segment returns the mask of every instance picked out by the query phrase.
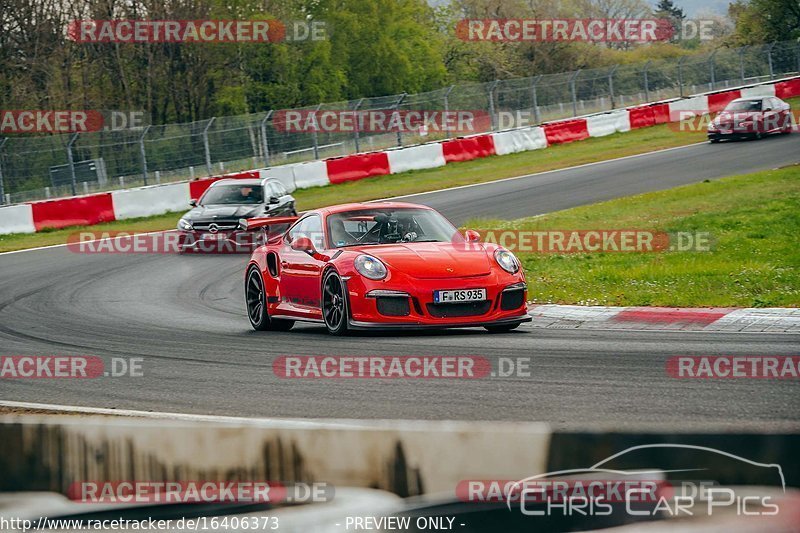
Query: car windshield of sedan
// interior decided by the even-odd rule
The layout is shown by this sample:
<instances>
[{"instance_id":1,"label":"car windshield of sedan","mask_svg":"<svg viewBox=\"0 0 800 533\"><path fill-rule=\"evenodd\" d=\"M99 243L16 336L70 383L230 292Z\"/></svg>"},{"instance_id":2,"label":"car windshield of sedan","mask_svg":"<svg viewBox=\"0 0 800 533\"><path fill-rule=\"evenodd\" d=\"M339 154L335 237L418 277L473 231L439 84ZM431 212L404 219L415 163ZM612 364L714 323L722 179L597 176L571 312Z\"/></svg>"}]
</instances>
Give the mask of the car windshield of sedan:
<instances>
[{"instance_id":1,"label":"car windshield of sedan","mask_svg":"<svg viewBox=\"0 0 800 533\"><path fill-rule=\"evenodd\" d=\"M258 204L263 203L263 190L261 186L253 185L247 185L232 184L228 185L222 185L209 188L201 200L202 205L252 204Z\"/></svg>"},{"instance_id":2,"label":"car windshield of sedan","mask_svg":"<svg viewBox=\"0 0 800 533\"><path fill-rule=\"evenodd\" d=\"M762 110L762 104L761 100L746 100L744 101L736 101L729 103L725 110L731 112L756 112Z\"/></svg>"},{"instance_id":3,"label":"car windshield of sedan","mask_svg":"<svg viewBox=\"0 0 800 533\"><path fill-rule=\"evenodd\" d=\"M463 236L441 215L433 210L409 208L393 209L380 209L375 209L351 211L333 214L327 217L328 233L332 247L336 248L361 245L419 242L463 242Z\"/></svg>"}]
</instances>

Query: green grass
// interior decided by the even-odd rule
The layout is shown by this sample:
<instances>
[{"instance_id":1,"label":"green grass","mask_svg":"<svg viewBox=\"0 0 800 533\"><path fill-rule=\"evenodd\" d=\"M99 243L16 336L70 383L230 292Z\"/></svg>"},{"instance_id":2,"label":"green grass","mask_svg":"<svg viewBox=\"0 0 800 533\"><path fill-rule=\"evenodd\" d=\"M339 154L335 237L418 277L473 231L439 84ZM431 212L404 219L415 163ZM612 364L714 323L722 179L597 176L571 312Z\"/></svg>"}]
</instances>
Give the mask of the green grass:
<instances>
[{"instance_id":1,"label":"green grass","mask_svg":"<svg viewBox=\"0 0 800 533\"><path fill-rule=\"evenodd\" d=\"M526 174L556 169L700 142L705 138L704 134L679 133L663 125L562 145L556 145L546 149L503 156L497 156L461 163L449 164L444 167L371 178L339 185L298 190L294 193L299 209L304 210L347 202L356 202L483 182ZM175 228L181 213L170 213L152 217L120 221L83 228L76 227L29 234L0 235L0 252L65 243L69 234L85 229L92 231L114 230L144 232Z\"/></svg>"},{"instance_id":2,"label":"green grass","mask_svg":"<svg viewBox=\"0 0 800 533\"><path fill-rule=\"evenodd\" d=\"M800 165L782 169L704 182L664 191L649 193L514 221L472 220L466 227L481 229L565 230L630 228L670 232L710 232L713 241L712 252L603 253L582 254L519 253L528 275L529 297L533 302L590 305L765 307L799 307L800 300Z\"/></svg>"}]
</instances>

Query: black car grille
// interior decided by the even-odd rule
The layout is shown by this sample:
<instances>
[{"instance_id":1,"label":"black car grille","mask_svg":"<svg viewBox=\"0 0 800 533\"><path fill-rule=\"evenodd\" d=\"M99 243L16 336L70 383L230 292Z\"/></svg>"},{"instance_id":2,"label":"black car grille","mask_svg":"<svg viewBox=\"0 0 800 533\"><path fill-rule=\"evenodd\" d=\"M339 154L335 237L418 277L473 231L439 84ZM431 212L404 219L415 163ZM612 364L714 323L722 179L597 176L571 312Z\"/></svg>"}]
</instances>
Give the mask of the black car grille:
<instances>
[{"instance_id":1,"label":"black car grille","mask_svg":"<svg viewBox=\"0 0 800 533\"><path fill-rule=\"evenodd\" d=\"M193 228L198 231L208 231L211 224L216 224L218 230L223 231L228 231L233 230L238 228L238 219L234 220L224 220L202 221L192 222Z\"/></svg>"},{"instance_id":2,"label":"black car grille","mask_svg":"<svg viewBox=\"0 0 800 533\"><path fill-rule=\"evenodd\" d=\"M501 304L501 309L505 311L517 309L523 305L524 301L524 289L521 288L517 290L506 291L502 293Z\"/></svg>"},{"instance_id":3,"label":"black car grille","mask_svg":"<svg viewBox=\"0 0 800 533\"><path fill-rule=\"evenodd\" d=\"M376 299L377 309L380 314L387 316L406 316L410 314L409 298L405 296L400 296L396 297L377 297Z\"/></svg>"},{"instance_id":4,"label":"black car grille","mask_svg":"<svg viewBox=\"0 0 800 533\"><path fill-rule=\"evenodd\" d=\"M448 318L472 316L479 316L487 313L491 307L491 300L460 303L435 304L431 303L426 304L428 312L431 316L438 318Z\"/></svg>"}]
</instances>

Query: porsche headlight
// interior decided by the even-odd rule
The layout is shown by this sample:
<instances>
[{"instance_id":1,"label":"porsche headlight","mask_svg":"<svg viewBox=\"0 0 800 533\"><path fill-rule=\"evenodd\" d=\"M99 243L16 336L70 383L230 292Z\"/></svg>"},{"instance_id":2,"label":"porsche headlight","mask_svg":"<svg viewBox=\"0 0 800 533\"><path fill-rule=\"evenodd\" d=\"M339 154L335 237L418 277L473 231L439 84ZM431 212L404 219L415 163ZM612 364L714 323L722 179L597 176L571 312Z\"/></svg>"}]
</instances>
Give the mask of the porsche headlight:
<instances>
[{"instance_id":1,"label":"porsche headlight","mask_svg":"<svg viewBox=\"0 0 800 533\"><path fill-rule=\"evenodd\" d=\"M190 222L184 218L181 218L178 223L178 229L186 231L190 231L193 230L193 226L192 226L191 222Z\"/></svg>"},{"instance_id":2,"label":"porsche headlight","mask_svg":"<svg viewBox=\"0 0 800 533\"><path fill-rule=\"evenodd\" d=\"M373 280L383 280L387 275L387 270L385 265L378 259L369 255L360 255L354 260L354 265L357 271L366 278Z\"/></svg>"},{"instance_id":3,"label":"porsche headlight","mask_svg":"<svg viewBox=\"0 0 800 533\"><path fill-rule=\"evenodd\" d=\"M499 266L509 273L513 274L518 272L520 268L519 260L510 252L502 248L495 251L494 255L495 259Z\"/></svg>"}]
</instances>

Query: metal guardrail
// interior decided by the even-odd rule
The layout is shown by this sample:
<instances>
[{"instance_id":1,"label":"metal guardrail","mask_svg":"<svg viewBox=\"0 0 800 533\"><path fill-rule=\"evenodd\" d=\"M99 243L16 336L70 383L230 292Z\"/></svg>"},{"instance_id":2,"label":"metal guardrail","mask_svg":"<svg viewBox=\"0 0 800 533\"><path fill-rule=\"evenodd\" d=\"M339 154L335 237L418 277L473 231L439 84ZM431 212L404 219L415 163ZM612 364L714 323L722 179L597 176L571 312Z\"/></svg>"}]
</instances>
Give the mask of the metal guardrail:
<instances>
[{"instance_id":1,"label":"metal guardrail","mask_svg":"<svg viewBox=\"0 0 800 533\"><path fill-rule=\"evenodd\" d=\"M384 149L457 136L455 131L404 133L327 132L285 133L278 127L272 110L261 113L222 117L189 123L154 125L143 128L66 135L18 136L0 139L0 205L189 179L227 172ZM538 123L767 80L800 72L800 42L793 41L732 49L719 49L713 53L522 78L456 85L425 93L395 95L311 106L298 111L441 110L483 110L492 118L483 127L487 131L501 129L496 116L501 112L527 112ZM69 185L53 187L49 182L50 167L75 164L92 159L104 161L109 179L105 182L80 183L74 176Z\"/></svg>"}]
</instances>

